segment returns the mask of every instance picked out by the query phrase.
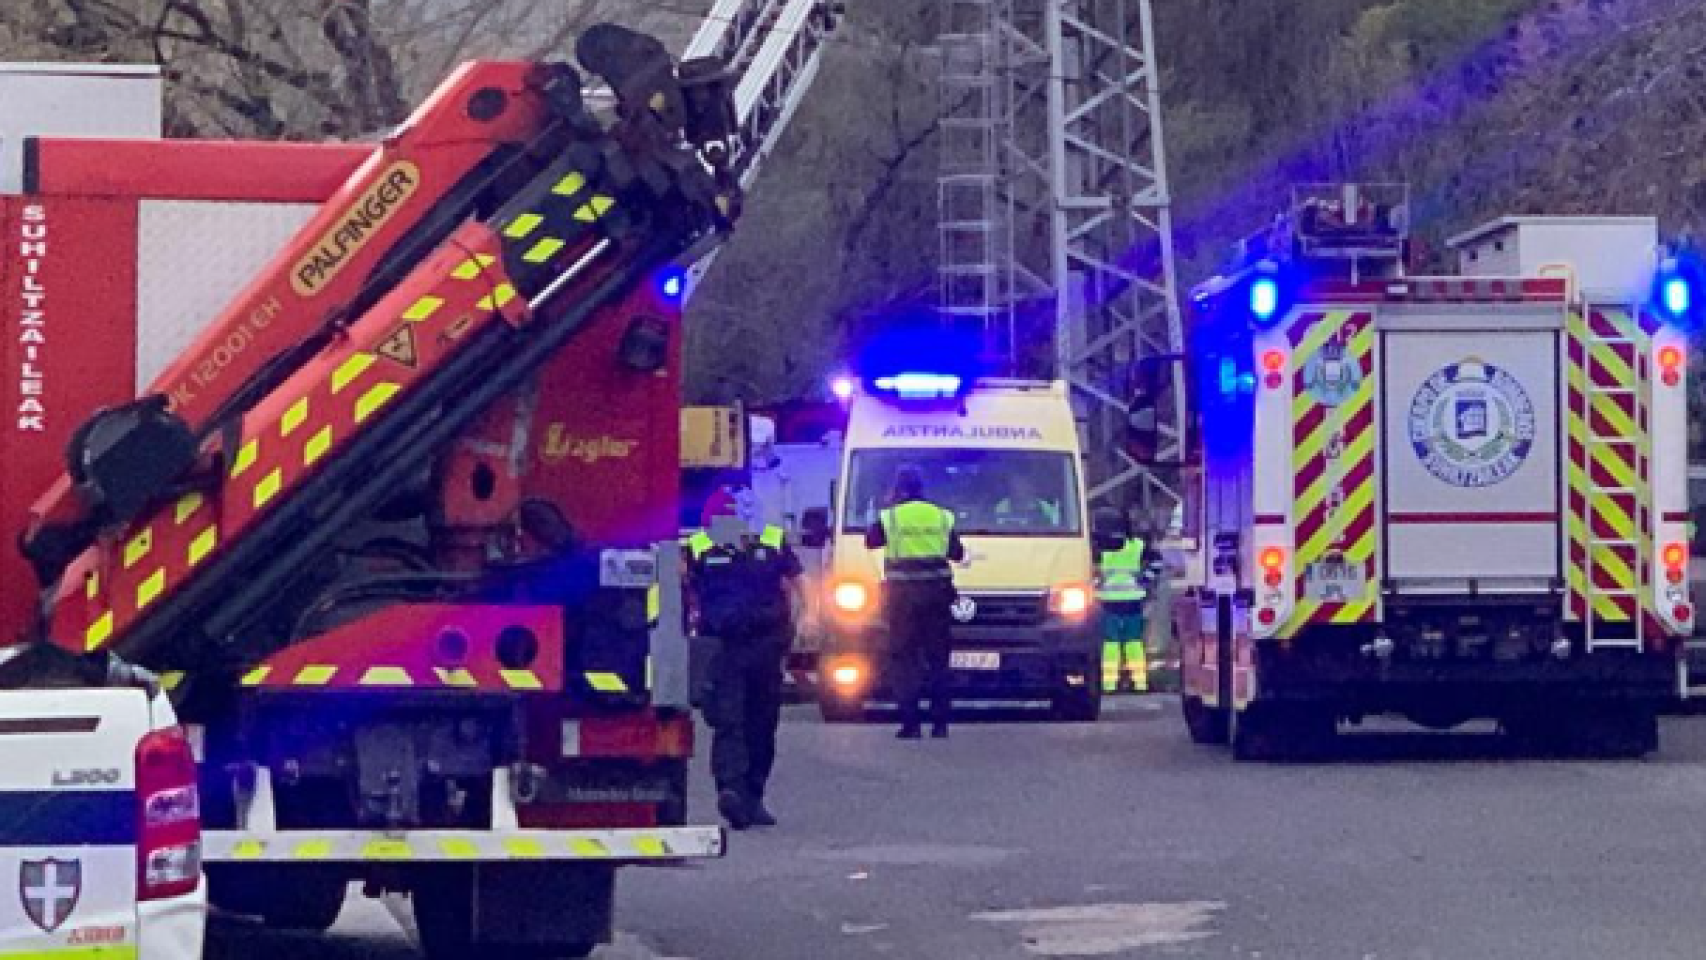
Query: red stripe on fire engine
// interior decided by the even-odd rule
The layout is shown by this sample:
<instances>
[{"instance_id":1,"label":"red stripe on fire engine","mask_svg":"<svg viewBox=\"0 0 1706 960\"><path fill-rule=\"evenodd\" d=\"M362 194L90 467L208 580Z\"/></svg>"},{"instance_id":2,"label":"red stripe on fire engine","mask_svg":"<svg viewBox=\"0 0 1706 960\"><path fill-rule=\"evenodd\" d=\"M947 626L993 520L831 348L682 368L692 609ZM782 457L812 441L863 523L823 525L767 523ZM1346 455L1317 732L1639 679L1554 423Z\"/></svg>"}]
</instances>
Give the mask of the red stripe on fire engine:
<instances>
[{"instance_id":1,"label":"red stripe on fire engine","mask_svg":"<svg viewBox=\"0 0 1706 960\"><path fill-rule=\"evenodd\" d=\"M1283 525L1285 522L1285 517L1280 514L1256 514L1253 520L1254 524L1259 526L1268 525Z\"/></svg>"},{"instance_id":2,"label":"red stripe on fire engine","mask_svg":"<svg viewBox=\"0 0 1706 960\"><path fill-rule=\"evenodd\" d=\"M1556 512L1498 512L1476 513L1454 512L1405 512L1389 514L1388 521L1395 525L1424 524L1484 524L1507 523L1515 524L1534 523L1557 523L1559 516Z\"/></svg>"},{"instance_id":3,"label":"red stripe on fire engine","mask_svg":"<svg viewBox=\"0 0 1706 960\"><path fill-rule=\"evenodd\" d=\"M1623 334L1622 330L1602 312L1596 310L1590 313L1588 326L1590 331L1594 336L1604 338L1620 338Z\"/></svg>"},{"instance_id":4,"label":"red stripe on fire engine","mask_svg":"<svg viewBox=\"0 0 1706 960\"><path fill-rule=\"evenodd\" d=\"M1690 514L1686 511L1667 511L1662 514L1662 521L1667 523L1682 522L1688 522L1692 519Z\"/></svg>"},{"instance_id":5,"label":"red stripe on fire engine","mask_svg":"<svg viewBox=\"0 0 1706 960\"><path fill-rule=\"evenodd\" d=\"M245 141L53 139L38 140L38 191L45 194L134 197L187 200L320 203L327 201L374 151L373 145Z\"/></svg>"}]
</instances>

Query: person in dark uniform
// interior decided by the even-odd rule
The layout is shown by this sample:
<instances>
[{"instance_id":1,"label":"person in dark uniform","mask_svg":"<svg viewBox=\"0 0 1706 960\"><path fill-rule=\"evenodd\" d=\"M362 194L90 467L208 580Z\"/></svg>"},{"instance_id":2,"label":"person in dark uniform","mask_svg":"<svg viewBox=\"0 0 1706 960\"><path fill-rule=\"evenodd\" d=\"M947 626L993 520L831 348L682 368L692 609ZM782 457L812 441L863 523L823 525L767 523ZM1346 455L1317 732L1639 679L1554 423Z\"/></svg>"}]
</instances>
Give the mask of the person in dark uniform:
<instances>
[{"instance_id":1,"label":"person in dark uniform","mask_svg":"<svg viewBox=\"0 0 1706 960\"><path fill-rule=\"evenodd\" d=\"M892 504L866 529L866 548L885 550L883 596L890 643L891 673L901 717L900 739L920 739L920 696L927 687L931 700L932 737L947 738L951 711L951 609L956 597L950 563L963 561L966 552L954 527L956 514L925 500L922 475L912 467L897 471Z\"/></svg>"},{"instance_id":2,"label":"person in dark uniform","mask_svg":"<svg viewBox=\"0 0 1706 960\"><path fill-rule=\"evenodd\" d=\"M696 533L689 541L692 582L702 633L719 641L710 666L710 683L704 710L713 732L711 763L718 790L718 810L734 830L777 824L765 801L766 788L774 765L782 698L782 665L791 644L794 606L799 598L799 578L804 570L779 527L766 526L759 535L721 535L718 526L740 522L726 515L713 521L713 531Z\"/></svg>"}]
</instances>

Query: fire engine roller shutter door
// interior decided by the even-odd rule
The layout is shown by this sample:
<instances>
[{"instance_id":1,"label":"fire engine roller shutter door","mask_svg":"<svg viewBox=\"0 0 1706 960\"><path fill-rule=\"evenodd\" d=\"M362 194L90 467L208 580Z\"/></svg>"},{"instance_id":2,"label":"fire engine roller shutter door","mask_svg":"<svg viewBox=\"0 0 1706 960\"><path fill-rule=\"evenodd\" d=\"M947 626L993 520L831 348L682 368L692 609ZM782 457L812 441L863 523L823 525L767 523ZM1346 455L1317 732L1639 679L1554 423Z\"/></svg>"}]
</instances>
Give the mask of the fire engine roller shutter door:
<instances>
[{"instance_id":1,"label":"fire engine roller shutter door","mask_svg":"<svg viewBox=\"0 0 1706 960\"><path fill-rule=\"evenodd\" d=\"M1543 315L1403 317L1382 325L1383 474L1386 527L1385 576L1392 580L1476 580L1491 588L1520 581L1530 588L1560 576L1559 397L1559 316L1553 307Z\"/></svg>"}]
</instances>

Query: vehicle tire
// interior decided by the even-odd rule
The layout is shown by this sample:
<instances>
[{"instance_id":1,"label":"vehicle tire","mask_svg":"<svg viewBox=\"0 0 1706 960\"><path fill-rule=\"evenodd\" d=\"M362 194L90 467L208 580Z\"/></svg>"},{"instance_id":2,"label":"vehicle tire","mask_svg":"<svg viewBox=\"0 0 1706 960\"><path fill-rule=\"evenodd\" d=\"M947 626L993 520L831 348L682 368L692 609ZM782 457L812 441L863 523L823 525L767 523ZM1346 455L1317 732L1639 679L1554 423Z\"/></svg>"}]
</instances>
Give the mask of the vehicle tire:
<instances>
[{"instance_id":1,"label":"vehicle tire","mask_svg":"<svg viewBox=\"0 0 1706 960\"><path fill-rule=\"evenodd\" d=\"M1052 718L1058 722L1088 723L1099 721L1103 698L1101 689L1098 687L1093 689L1069 688L1056 694L1053 700L1051 712Z\"/></svg>"},{"instance_id":2,"label":"vehicle tire","mask_svg":"<svg viewBox=\"0 0 1706 960\"><path fill-rule=\"evenodd\" d=\"M487 865L485 877L475 868L446 868L424 877L412 894L412 909L423 952L431 960L464 960L586 958L607 935L614 906L614 874L612 868L584 868L567 883L551 883L551 870L536 864ZM493 936L491 931L475 931L474 924L483 904L514 903L530 889L538 895L529 900L535 910L551 913L558 917L572 916L581 921L579 929L563 931L564 939L553 943L515 944ZM601 938L590 938L589 929L604 929Z\"/></svg>"},{"instance_id":3,"label":"vehicle tire","mask_svg":"<svg viewBox=\"0 0 1706 960\"><path fill-rule=\"evenodd\" d=\"M1201 745L1226 745L1229 739L1228 720L1225 710L1208 707L1200 697L1187 696L1182 698L1182 709L1188 732L1193 743Z\"/></svg>"},{"instance_id":4,"label":"vehicle tire","mask_svg":"<svg viewBox=\"0 0 1706 960\"><path fill-rule=\"evenodd\" d=\"M259 915L266 926L276 929L315 932L323 932L335 925L343 907L348 891L348 879L343 874L292 870L281 874L260 905Z\"/></svg>"},{"instance_id":5,"label":"vehicle tire","mask_svg":"<svg viewBox=\"0 0 1706 960\"><path fill-rule=\"evenodd\" d=\"M865 721L865 709L863 701L850 701L827 693L820 696L818 701L820 714L824 723L832 724L842 724L859 723Z\"/></svg>"}]
</instances>

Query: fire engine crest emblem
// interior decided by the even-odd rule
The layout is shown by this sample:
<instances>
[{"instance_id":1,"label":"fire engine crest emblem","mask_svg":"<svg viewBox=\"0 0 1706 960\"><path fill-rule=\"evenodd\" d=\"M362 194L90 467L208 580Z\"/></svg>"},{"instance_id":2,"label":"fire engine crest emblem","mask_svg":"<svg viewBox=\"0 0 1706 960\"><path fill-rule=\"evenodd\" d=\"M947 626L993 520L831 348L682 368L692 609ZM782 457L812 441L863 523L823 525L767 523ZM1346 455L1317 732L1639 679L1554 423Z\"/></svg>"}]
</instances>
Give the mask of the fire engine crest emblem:
<instances>
[{"instance_id":1,"label":"fire engine crest emblem","mask_svg":"<svg viewBox=\"0 0 1706 960\"><path fill-rule=\"evenodd\" d=\"M1467 488L1488 487L1501 483L1519 470L1531 451L1536 432L1534 407L1525 389L1509 372L1472 357L1438 370L1421 385L1411 403L1408 416L1408 434L1415 453L1429 472L1447 484Z\"/></svg>"},{"instance_id":2,"label":"fire engine crest emblem","mask_svg":"<svg viewBox=\"0 0 1706 960\"><path fill-rule=\"evenodd\" d=\"M22 907L29 920L46 933L53 933L68 920L75 909L81 893L81 862L76 860L65 861L50 858L42 861L23 861L20 868L19 888Z\"/></svg>"},{"instance_id":3,"label":"fire engine crest emblem","mask_svg":"<svg viewBox=\"0 0 1706 960\"><path fill-rule=\"evenodd\" d=\"M1336 339L1327 342L1306 364L1304 370L1304 382L1309 393L1320 405L1334 408L1344 403L1356 392L1362 381L1361 365L1355 358L1346 356L1344 343Z\"/></svg>"}]
</instances>

